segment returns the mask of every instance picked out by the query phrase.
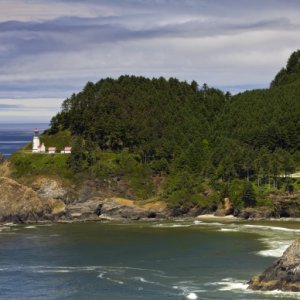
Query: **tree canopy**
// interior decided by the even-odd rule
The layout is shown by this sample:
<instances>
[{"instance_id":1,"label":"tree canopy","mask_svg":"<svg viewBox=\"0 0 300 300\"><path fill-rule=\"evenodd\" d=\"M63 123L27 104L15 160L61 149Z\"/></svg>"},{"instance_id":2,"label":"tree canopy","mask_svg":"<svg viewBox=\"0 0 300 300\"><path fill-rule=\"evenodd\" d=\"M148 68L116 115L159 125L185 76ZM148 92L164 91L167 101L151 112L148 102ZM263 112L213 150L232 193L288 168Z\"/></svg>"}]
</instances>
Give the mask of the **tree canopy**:
<instances>
[{"instance_id":1,"label":"tree canopy","mask_svg":"<svg viewBox=\"0 0 300 300\"><path fill-rule=\"evenodd\" d=\"M127 152L137 156L139 163L147 165L153 174L162 173L169 177L174 186L165 188L174 196L175 186L187 185L191 193L198 193L195 183L207 180L228 182L237 179L263 184L272 178L276 185L276 178L281 174L290 174L299 164L300 136L300 49L291 55L286 66L276 75L269 89L247 91L234 96L203 84L202 89L197 82L182 82L174 78L166 79L161 77L151 79L133 76L122 76L117 79L107 78L94 83L88 82L82 91L65 100L60 111L51 121L51 128L46 134L52 135L65 130L70 131L76 142L76 155L90 167L97 160L87 159L93 151L109 151L117 153ZM253 203L251 183L246 183L245 188L245 202ZM70 166L79 170L80 166L77 158L73 157L69 161ZM78 137L81 142L82 151L78 150ZM185 183L187 177L181 174L189 174L189 184Z\"/></svg>"}]
</instances>

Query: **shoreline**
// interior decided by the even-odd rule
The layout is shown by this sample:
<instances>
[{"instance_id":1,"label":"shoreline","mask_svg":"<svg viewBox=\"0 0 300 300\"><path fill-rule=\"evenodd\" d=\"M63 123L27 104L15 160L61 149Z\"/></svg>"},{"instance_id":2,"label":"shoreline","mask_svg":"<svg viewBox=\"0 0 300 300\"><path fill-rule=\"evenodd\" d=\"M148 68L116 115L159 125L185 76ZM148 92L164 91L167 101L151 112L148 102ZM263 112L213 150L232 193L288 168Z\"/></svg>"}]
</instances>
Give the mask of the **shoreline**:
<instances>
[{"instance_id":1,"label":"shoreline","mask_svg":"<svg viewBox=\"0 0 300 300\"><path fill-rule=\"evenodd\" d=\"M234 215L220 216L216 216L212 214L204 214L193 217L190 216L186 217L177 217L155 218L141 218L137 219L131 218L106 217L79 219L58 219L52 220L46 219L42 220L24 220L21 222L0 222L0 226L12 226L19 225L36 224L40 225L47 224L58 224L91 223L111 223L130 224L149 223L162 222L166 223L171 222L189 222L187 221L195 222L199 221L214 222L228 223L245 222L279 222L286 223L291 222L296 223L300 223L300 218L248 218L248 219L232 216Z\"/></svg>"}]
</instances>

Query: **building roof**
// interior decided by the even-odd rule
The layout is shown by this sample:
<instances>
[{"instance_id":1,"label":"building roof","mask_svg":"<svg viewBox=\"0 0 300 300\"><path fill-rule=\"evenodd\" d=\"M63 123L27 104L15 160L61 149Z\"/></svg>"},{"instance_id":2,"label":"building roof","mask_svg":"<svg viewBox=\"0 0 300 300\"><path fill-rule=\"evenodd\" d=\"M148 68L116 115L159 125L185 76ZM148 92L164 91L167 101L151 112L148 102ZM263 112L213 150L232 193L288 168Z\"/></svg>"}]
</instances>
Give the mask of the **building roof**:
<instances>
[{"instance_id":1,"label":"building roof","mask_svg":"<svg viewBox=\"0 0 300 300\"><path fill-rule=\"evenodd\" d=\"M56 147L50 147L49 146L48 151L55 151L56 149Z\"/></svg>"},{"instance_id":2,"label":"building roof","mask_svg":"<svg viewBox=\"0 0 300 300\"><path fill-rule=\"evenodd\" d=\"M66 151L71 151L72 149L73 148L68 146L63 149Z\"/></svg>"}]
</instances>

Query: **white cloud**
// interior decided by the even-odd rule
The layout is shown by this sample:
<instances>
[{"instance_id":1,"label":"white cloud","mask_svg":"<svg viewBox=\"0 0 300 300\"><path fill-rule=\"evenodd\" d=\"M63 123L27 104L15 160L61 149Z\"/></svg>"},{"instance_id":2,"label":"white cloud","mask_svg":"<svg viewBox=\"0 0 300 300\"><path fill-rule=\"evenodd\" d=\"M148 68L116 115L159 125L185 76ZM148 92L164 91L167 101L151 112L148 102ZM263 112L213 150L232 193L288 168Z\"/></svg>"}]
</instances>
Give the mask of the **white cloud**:
<instances>
[{"instance_id":1,"label":"white cloud","mask_svg":"<svg viewBox=\"0 0 300 300\"><path fill-rule=\"evenodd\" d=\"M102 16L111 16L116 15L117 11L113 8L106 5L87 5L82 2L72 3L70 4L62 2L34 0L1 0L0 21L12 21L10 20L26 21L47 20L61 17L70 16L93 17L101 15Z\"/></svg>"},{"instance_id":2,"label":"white cloud","mask_svg":"<svg viewBox=\"0 0 300 300\"><path fill-rule=\"evenodd\" d=\"M51 98L38 98L36 99L0 99L0 119L1 123L10 122L20 122L24 121L29 122L49 122L52 116L56 114L59 110L63 99Z\"/></svg>"},{"instance_id":3,"label":"white cloud","mask_svg":"<svg viewBox=\"0 0 300 300\"><path fill-rule=\"evenodd\" d=\"M289 0L284 1L276 0L255 1L235 0L172 0L172 6L168 0L109 0L94 1L58 0L49 1L43 0L2 0L0 14L0 99L0 104L14 104L13 98L26 98L21 101L27 108L0 110L0 118L26 118L49 118L56 110L58 102L75 92L80 90L87 81L96 81L104 77L117 77L124 74L142 75L149 77L177 77L182 80L196 80L201 84L205 82L212 86L221 87L225 90L238 91L246 87L266 87L280 68L284 66L289 55L299 47L300 27L298 17L299 1ZM35 108L39 111L39 116L33 112L28 112L28 108ZM40 101L32 98L45 99Z\"/></svg>"}]
</instances>

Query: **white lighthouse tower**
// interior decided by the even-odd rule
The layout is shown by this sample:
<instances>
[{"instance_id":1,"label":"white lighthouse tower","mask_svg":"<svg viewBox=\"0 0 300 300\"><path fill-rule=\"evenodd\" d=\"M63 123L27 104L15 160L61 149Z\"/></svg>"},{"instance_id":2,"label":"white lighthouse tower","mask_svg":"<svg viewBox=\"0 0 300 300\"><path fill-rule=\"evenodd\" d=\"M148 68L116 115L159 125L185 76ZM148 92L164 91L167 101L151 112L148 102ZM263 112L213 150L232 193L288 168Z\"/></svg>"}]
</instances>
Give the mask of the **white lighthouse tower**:
<instances>
[{"instance_id":1,"label":"white lighthouse tower","mask_svg":"<svg viewBox=\"0 0 300 300\"><path fill-rule=\"evenodd\" d=\"M33 153L37 153L40 152L40 143L39 134L39 130L36 128L34 131L33 143L32 150Z\"/></svg>"}]
</instances>

